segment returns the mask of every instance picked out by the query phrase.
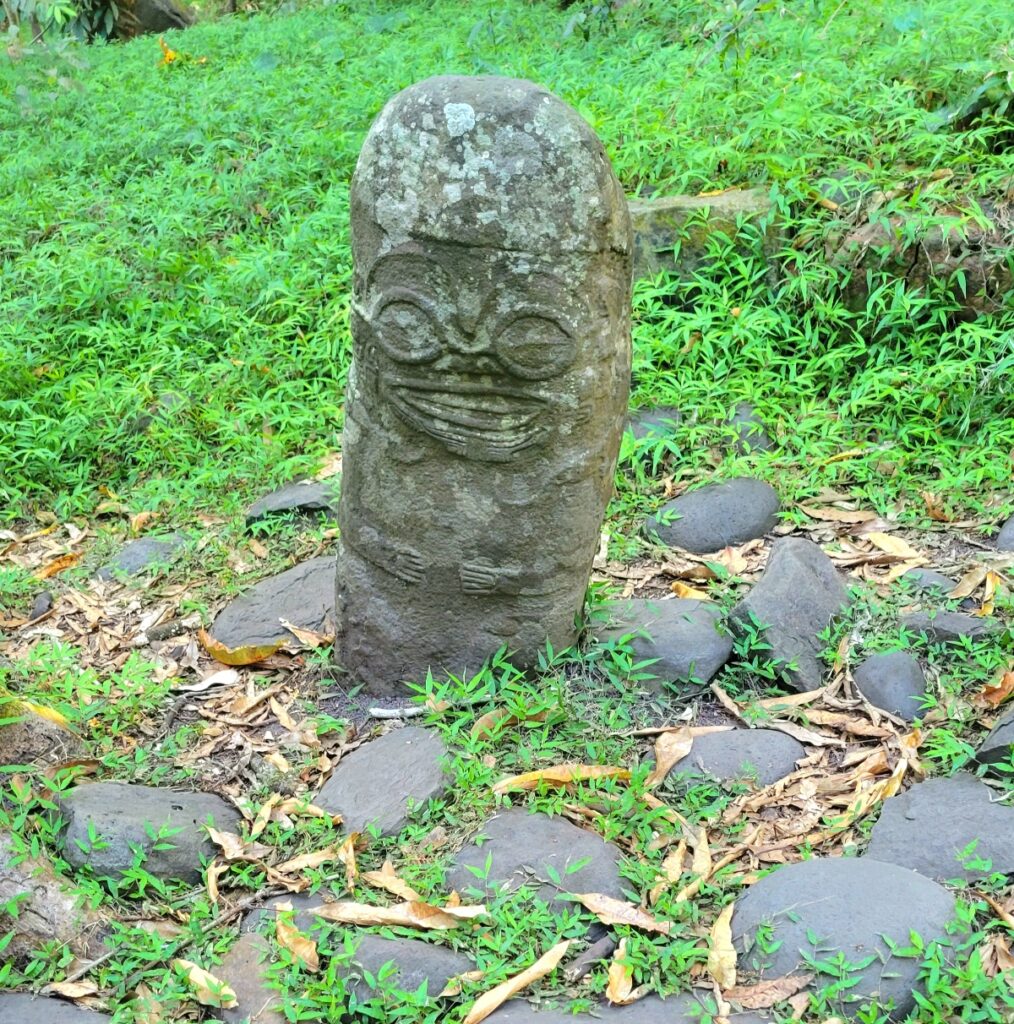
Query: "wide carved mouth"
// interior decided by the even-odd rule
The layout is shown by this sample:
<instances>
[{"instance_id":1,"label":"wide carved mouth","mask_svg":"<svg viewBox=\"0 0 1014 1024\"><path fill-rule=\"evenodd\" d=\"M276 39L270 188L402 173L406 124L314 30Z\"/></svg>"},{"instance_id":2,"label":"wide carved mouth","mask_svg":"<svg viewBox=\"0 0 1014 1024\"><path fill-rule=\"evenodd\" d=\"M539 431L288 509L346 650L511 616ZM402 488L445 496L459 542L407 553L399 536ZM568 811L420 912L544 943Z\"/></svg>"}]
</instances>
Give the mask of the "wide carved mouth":
<instances>
[{"instance_id":1,"label":"wide carved mouth","mask_svg":"<svg viewBox=\"0 0 1014 1024\"><path fill-rule=\"evenodd\" d=\"M452 452L484 461L508 461L539 442L546 430L539 422L546 403L541 399L509 386L498 386L483 382L455 381L437 381L399 376L389 376L384 379L386 393L396 411L405 422L442 443Z\"/></svg>"}]
</instances>

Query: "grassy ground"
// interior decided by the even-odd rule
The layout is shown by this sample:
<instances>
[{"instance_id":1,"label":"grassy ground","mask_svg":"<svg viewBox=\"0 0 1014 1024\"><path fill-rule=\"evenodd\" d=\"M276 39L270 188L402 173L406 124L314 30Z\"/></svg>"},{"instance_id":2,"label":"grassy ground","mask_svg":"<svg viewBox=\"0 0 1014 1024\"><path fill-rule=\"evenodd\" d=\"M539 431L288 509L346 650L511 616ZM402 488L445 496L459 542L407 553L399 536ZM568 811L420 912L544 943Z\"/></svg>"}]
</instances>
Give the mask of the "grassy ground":
<instances>
[{"instance_id":1,"label":"grassy ground","mask_svg":"<svg viewBox=\"0 0 1014 1024\"><path fill-rule=\"evenodd\" d=\"M0 565L0 617L23 618L45 568L68 549L87 554L59 575L57 611L40 632L13 635L0 685L61 710L87 738L90 769L105 777L216 788L262 805L273 793L320 779L319 749L285 749L292 772L239 770L235 753L195 759L213 725L199 710L186 711L164 737L160 723L174 678L129 647L145 615L160 606L205 622L224 598L269 569L318 552L334 534L285 522L259 531L260 554L243 533L242 507L271 484L317 468L339 445L349 348L347 185L363 135L385 100L399 88L433 73L502 73L537 79L577 107L603 137L627 190L700 191L753 184L769 188L787 225L786 271L773 280L760 260L716 241L711 265L692 282L641 282L635 297L635 405L676 404L689 413L671 441L626 446L610 521L614 573L653 556L635 534L637 519L675 487L744 471L772 479L787 503L836 494L877 513L938 564L967 567L990 530L1010 509L1014 311L962 323L944 286L917 294L876 279L867 309L849 310L820 244L841 218L813 200L843 178L902 193L884 208L932 225L944 203L1003 196L1014 170L1005 124L987 118L965 129L933 130L931 111L969 96L987 72L1009 70L1010 6L1001 0L928 0L922 4L646 2L603 15L594 6L480 2L334 5L220 21L166 37L179 58L166 66L156 41L0 57L0 512L13 537L52 526L55 532L11 547ZM489 784L504 776L565 761L632 766L632 783L600 782L531 797L542 809L591 808L598 829L624 846L629 889L635 898L654 886L677 834L645 797L649 741L629 734L634 727L674 720L682 704L637 694L628 651L596 648L562 656L529 680L500 665L469 684L434 684L432 697L454 705L430 720L452 746L453 794L398 837L360 852L361 868L378 868L386 854L424 895L441 901L440 865L456 842L497 805ZM167 1016L196 1014L190 989L166 964L175 953L210 967L234 939L234 924L218 924L224 908L265 886L258 869L235 863L220 881L224 901L154 882L142 869L120 890L79 874L76 883L92 902L117 915L120 952L89 976L119 1020L144 1020L143 985L155 990ZM896 611L915 600L908 590L857 582L857 609L828 641L829 677L837 681L862 655L900 642L929 664L932 688L919 752L927 772L945 774L966 766L992 712L976 699L1010 661L1010 639L946 650L897 633ZM670 940L623 928L635 983L672 993L702 975L714 915L765 862L733 862L685 900L677 892L700 877L689 854L653 911L677 926ZM978 892L964 891L965 945L976 952L953 967L926 966L931 990L919 1020L1010 1019L1010 988L987 969L985 949L1007 934ZM491 907L497 927L446 939L476 955L486 974L461 1004L590 922L583 912L561 923L510 898ZM133 526L193 529L201 546L135 601L130 590L98 596L84 587L86 572L128 534ZM708 832L716 861L757 823L737 810L738 791L667 783L654 792ZM321 652L297 666L252 673L253 684L283 683L282 702L338 752L347 738L336 706L320 701ZM60 857L42 788L17 775L4 791L0 825ZM342 985L328 972L311 977L280 951L278 981L293 997L290 1019L319 1019L341 1003ZM743 643L719 681L751 721L769 714L775 681ZM730 454L719 423L740 400L752 401L778 441L771 453ZM314 819L271 823L262 837L275 861L336 841L335 832ZM66 960L44 955L23 966L0 965L0 986L40 985L67 975ZM841 801L822 806L822 823L839 822L825 853L863 842L867 820L844 821ZM604 967L583 987L547 979L539 994L581 1006L606 987ZM469 732L480 713L509 706L523 723L476 739ZM711 583L712 595L727 606L757 574L753 564ZM314 891L342 893L344 872L332 863L308 874ZM890 724L870 745L896 764L905 734ZM432 1021L439 1011L410 1005L376 1019ZM318 932L321 954L341 951L342 932ZM1005 878L983 886L1001 906L1011 900ZM818 996L804 1014L816 1022L831 1014ZM175 927L169 948L145 923ZM803 708L777 715L817 729ZM1001 589L995 613L1009 621L1010 602ZM834 524L810 535L837 544ZM841 724L824 730L855 745ZM214 667L198 650L196 675ZM264 730L236 727L253 742Z\"/></svg>"}]
</instances>

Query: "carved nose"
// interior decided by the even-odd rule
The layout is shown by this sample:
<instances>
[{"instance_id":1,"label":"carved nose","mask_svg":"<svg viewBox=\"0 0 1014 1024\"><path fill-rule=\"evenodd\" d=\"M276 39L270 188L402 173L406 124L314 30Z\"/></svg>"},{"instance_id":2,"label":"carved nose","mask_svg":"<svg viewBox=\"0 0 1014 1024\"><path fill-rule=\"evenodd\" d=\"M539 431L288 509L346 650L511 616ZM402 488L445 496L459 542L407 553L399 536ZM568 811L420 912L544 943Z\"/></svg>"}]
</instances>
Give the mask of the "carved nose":
<instances>
[{"instance_id":1,"label":"carved nose","mask_svg":"<svg viewBox=\"0 0 1014 1024\"><path fill-rule=\"evenodd\" d=\"M435 370L466 374L493 374L502 375L503 369L497 360L493 357L481 354L468 355L464 356L451 354L444 354L434 365Z\"/></svg>"}]
</instances>

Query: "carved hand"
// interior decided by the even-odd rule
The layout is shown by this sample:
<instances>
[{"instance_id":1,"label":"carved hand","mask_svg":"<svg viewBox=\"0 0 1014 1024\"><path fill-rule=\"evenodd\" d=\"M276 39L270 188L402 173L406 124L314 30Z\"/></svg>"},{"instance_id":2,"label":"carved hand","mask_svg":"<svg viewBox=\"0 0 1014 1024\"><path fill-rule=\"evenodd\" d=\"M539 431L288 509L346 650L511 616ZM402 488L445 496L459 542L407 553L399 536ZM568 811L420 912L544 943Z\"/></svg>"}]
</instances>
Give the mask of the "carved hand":
<instances>
[{"instance_id":1,"label":"carved hand","mask_svg":"<svg viewBox=\"0 0 1014 1024\"><path fill-rule=\"evenodd\" d=\"M410 584L418 584L423 579L424 563L422 557L414 550L406 546L400 545L391 545L391 560L388 567L395 576Z\"/></svg>"},{"instance_id":2,"label":"carved hand","mask_svg":"<svg viewBox=\"0 0 1014 1024\"><path fill-rule=\"evenodd\" d=\"M517 572L503 567L498 567L483 558L462 564L459 573L463 590L466 594L481 595L488 595L496 593L516 594L520 588L516 582Z\"/></svg>"}]
</instances>

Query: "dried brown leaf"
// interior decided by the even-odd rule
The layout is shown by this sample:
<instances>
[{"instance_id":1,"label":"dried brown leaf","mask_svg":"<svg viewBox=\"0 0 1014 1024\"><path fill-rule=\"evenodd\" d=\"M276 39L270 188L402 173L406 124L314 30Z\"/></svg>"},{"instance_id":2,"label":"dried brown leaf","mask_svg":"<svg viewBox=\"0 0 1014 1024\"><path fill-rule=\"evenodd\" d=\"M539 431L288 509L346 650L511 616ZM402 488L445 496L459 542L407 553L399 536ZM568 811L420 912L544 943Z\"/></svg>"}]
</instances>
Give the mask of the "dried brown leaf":
<instances>
[{"instance_id":1,"label":"dried brown leaf","mask_svg":"<svg viewBox=\"0 0 1014 1024\"><path fill-rule=\"evenodd\" d=\"M619 1005L625 1005L629 999L632 989L633 965L626 961L626 950L627 938L622 938L613 954L607 973L608 981L606 991L606 997L609 1003Z\"/></svg>"},{"instance_id":2,"label":"dried brown leaf","mask_svg":"<svg viewBox=\"0 0 1014 1024\"><path fill-rule=\"evenodd\" d=\"M447 982L445 986L438 995L437 998L451 998L460 995L465 984L479 981L485 976L485 972L481 970L472 970L451 978Z\"/></svg>"},{"instance_id":3,"label":"dried brown leaf","mask_svg":"<svg viewBox=\"0 0 1014 1024\"><path fill-rule=\"evenodd\" d=\"M662 878L652 889L649 894L649 902L652 906L658 899L671 885L679 880L683 873L687 849L687 842L682 838L676 848L665 857L661 866Z\"/></svg>"},{"instance_id":4,"label":"dried brown leaf","mask_svg":"<svg viewBox=\"0 0 1014 1024\"><path fill-rule=\"evenodd\" d=\"M63 555L50 562L39 570L34 575L34 579L39 580L45 580L75 565L81 560L82 556L80 552L72 552Z\"/></svg>"},{"instance_id":5,"label":"dried brown leaf","mask_svg":"<svg viewBox=\"0 0 1014 1024\"><path fill-rule=\"evenodd\" d=\"M339 847L337 853L337 859L344 866L346 885L349 890L353 890L355 882L359 875L355 855L355 847L360 838L360 832L351 832Z\"/></svg>"},{"instance_id":6,"label":"dried brown leaf","mask_svg":"<svg viewBox=\"0 0 1014 1024\"><path fill-rule=\"evenodd\" d=\"M380 870L362 873L361 879L369 885L382 889L407 901L422 901L422 897L402 879L396 873L391 860L385 860Z\"/></svg>"},{"instance_id":7,"label":"dried brown leaf","mask_svg":"<svg viewBox=\"0 0 1014 1024\"><path fill-rule=\"evenodd\" d=\"M809 517L817 520L850 524L856 524L875 520L878 516L875 512L864 510L849 510L832 507L820 507L802 504L797 507Z\"/></svg>"},{"instance_id":8,"label":"dried brown leaf","mask_svg":"<svg viewBox=\"0 0 1014 1024\"><path fill-rule=\"evenodd\" d=\"M721 911L710 932L710 943L707 964L707 972L721 989L726 990L736 986L736 953L732 943L731 920L735 905L731 902Z\"/></svg>"},{"instance_id":9,"label":"dried brown leaf","mask_svg":"<svg viewBox=\"0 0 1014 1024\"><path fill-rule=\"evenodd\" d=\"M463 921L487 915L486 907L449 907L441 909L421 901L412 901L387 907L376 906L348 901L339 901L314 908L310 912L329 920L340 923L367 926L389 925L429 930L447 930L459 927Z\"/></svg>"},{"instance_id":10,"label":"dried brown leaf","mask_svg":"<svg viewBox=\"0 0 1014 1024\"><path fill-rule=\"evenodd\" d=\"M332 644L335 638L334 634L318 632L307 628L297 626L282 618L279 623L287 630L306 648L314 649Z\"/></svg>"},{"instance_id":11,"label":"dried brown leaf","mask_svg":"<svg viewBox=\"0 0 1014 1024\"><path fill-rule=\"evenodd\" d=\"M770 1008L803 990L813 980L813 974L803 973L767 980L748 986L734 986L723 993L726 999L739 1004L743 1009L754 1010Z\"/></svg>"},{"instance_id":12,"label":"dried brown leaf","mask_svg":"<svg viewBox=\"0 0 1014 1024\"><path fill-rule=\"evenodd\" d=\"M210 636L205 629L201 629L198 633L198 639L208 654L221 663L233 666L241 666L253 664L263 661L279 650L284 644L280 641L265 645L252 645L230 648Z\"/></svg>"},{"instance_id":13,"label":"dried brown leaf","mask_svg":"<svg viewBox=\"0 0 1014 1024\"><path fill-rule=\"evenodd\" d=\"M189 960L178 958L172 961L172 966L188 984L196 1000L203 1005L228 1009L234 1008L239 1004L233 989L209 972Z\"/></svg>"},{"instance_id":14,"label":"dried brown leaf","mask_svg":"<svg viewBox=\"0 0 1014 1024\"><path fill-rule=\"evenodd\" d=\"M297 856L276 866L275 871L281 874L293 874L308 869L318 867L325 863L339 858L338 849L333 845L319 850Z\"/></svg>"},{"instance_id":15,"label":"dried brown leaf","mask_svg":"<svg viewBox=\"0 0 1014 1024\"><path fill-rule=\"evenodd\" d=\"M463 1020L461 1024L479 1024L510 998L529 985L552 972L564 957L570 944L569 940L560 943L553 947L528 968L482 995L476 1000Z\"/></svg>"},{"instance_id":16,"label":"dried brown leaf","mask_svg":"<svg viewBox=\"0 0 1014 1024\"><path fill-rule=\"evenodd\" d=\"M657 785L665 779L673 767L690 753L693 745L693 735L689 727L685 726L679 729L659 735L655 744L655 766L647 778L645 783L648 787Z\"/></svg>"},{"instance_id":17,"label":"dried brown leaf","mask_svg":"<svg viewBox=\"0 0 1014 1024\"><path fill-rule=\"evenodd\" d=\"M510 777L497 782L492 788L494 793L501 794L516 790L530 791L538 788L542 784L559 786L581 781L613 778L625 781L630 779L632 773L627 769L614 766L567 763Z\"/></svg>"},{"instance_id":18,"label":"dried brown leaf","mask_svg":"<svg viewBox=\"0 0 1014 1024\"><path fill-rule=\"evenodd\" d=\"M865 538L882 551L898 559L908 560L925 559L924 555L910 546L907 542L899 537L886 533L874 531L866 534Z\"/></svg>"},{"instance_id":19,"label":"dried brown leaf","mask_svg":"<svg viewBox=\"0 0 1014 1024\"><path fill-rule=\"evenodd\" d=\"M545 710L519 717L506 708L496 708L477 719L470 731L472 738L493 736L497 732L497 727L504 728L519 724L524 721L531 721L540 722L545 721L547 714Z\"/></svg>"},{"instance_id":20,"label":"dried brown leaf","mask_svg":"<svg viewBox=\"0 0 1014 1024\"><path fill-rule=\"evenodd\" d=\"M633 904L599 893L572 893L572 897L595 915L603 924L610 925L624 924L646 932L668 935L672 927L671 922L658 920L641 908Z\"/></svg>"},{"instance_id":21,"label":"dried brown leaf","mask_svg":"<svg viewBox=\"0 0 1014 1024\"><path fill-rule=\"evenodd\" d=\"M967 598L979 588L985 580L989 571L986 566L978 565L967 571L961 578L953 589L947 596L955 600Z\"/></svg>"},{"instance_id":22,"label":"dried brown leaf","mask_svg":"<svg viewBox=\"0 0 1014 1024\"><path fill-rule=\"evenodd\" d=\"M280 945L289 950L297 961L311 972L317 972L320 966L316 942L303 935L293 924L293 907L290 900L276 904L276 938Z\"/></svg>"},{"instance_id":23,"label":"dried brown leaf","mask_svg":"<svg viewBox=\"0 0 1014 1024\"><path fill-rule=\"evenodd\" d=\"M678 580L674 580L670 586L671 591L679 598L690 599L705 601L712 601L712 597L708 592L688 585Z\"/></svg>"}]
</instances>

